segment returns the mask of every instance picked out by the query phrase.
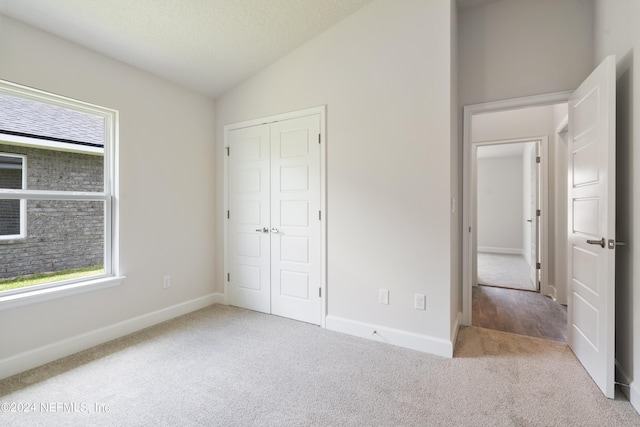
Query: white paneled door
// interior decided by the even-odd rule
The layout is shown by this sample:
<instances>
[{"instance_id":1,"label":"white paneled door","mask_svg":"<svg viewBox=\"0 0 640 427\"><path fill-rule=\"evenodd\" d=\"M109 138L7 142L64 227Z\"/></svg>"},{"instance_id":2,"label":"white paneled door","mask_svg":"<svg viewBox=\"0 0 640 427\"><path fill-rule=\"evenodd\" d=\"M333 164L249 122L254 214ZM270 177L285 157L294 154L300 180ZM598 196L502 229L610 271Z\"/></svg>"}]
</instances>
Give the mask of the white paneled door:
<instances>
[{"instance_id":1,"label":"white paneled door","mask_svg":"<svg viewBox=\"0 0 640 427\"><path fill-rule=\"evenodd\" d=\"M265 124L231 130L228 135L229 149L229 211L228 216L229 302L233 305L316 324L321 324L321 193L320 116L316 114Z\"/></svg>"},{"instance_id":2,"label":"white paneled door","mask_svg":"<svg viewBox=\"0 0 640 427\"><path fill-rule=\"evenodd\" d=\"M229 207L228 218L230 267L228 279L231 285L229 289L229 303L253 310L270 313L270 137L269 126L254 126L231 131L228 136L229 140L229 162Z\"/></svg>"},{"instance_id":3,"label":"white paneled door","mask_svg":"<svg viewBox=\"0 0 640 427\"><path fill-rule=\"evenodd\" d=\"M531 143L530 151L531 149L531 158L530 162L531 168L531 176L530 187L531 191L530 210L529 215L531 219L530 227L531 231L530 260L531 258L531 273L530 278L536 291L540 289L540 268L537 267L541 262L541 244L540 231L541 227L540 218L540 171L540 142Z\"/></svg>"},{"instance_id":4,"label":"white paneled door","mask_svg":"<svg viewBox=\"0 0 640 427\"><path fill-rule=\"evenodd\" d=\"M568 308L568 340L573 351L605 395L610 398L614 398L615 266L615 91L616 65L614 56L606 58L574 93L569 100L569 237L568 254L570 294Z\"/></svg>"}]
</instances>

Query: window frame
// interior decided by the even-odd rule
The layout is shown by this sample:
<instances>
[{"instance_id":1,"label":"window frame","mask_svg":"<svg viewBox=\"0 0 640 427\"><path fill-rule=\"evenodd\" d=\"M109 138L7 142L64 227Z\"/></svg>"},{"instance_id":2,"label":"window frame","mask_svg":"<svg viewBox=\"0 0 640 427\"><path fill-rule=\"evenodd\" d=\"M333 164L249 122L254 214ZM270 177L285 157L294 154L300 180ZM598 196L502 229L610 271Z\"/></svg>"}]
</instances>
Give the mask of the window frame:
<instances>
[{"instance_id":1,"label":"window frame","mask_svg":"<svg viewBox=\"0 0 640 427\"><path fill-rule=\"evenodd\" d=\"M0 235L0 242L5 242L11 240L21 240L26 238L27 223L26 206L26 200L22 199L20 202L20 230L19 234L9 235ZM22 190L27 189L27 155L3 152L0 152L0 157L13 157L22 159Z\"/></svg>"},{"instance_id":2,"label":"window frame","mask_svg":"<svg viewBox=\"0 0 640 427\"><path fill-rule=\"evenodd\" d=\"M26 218L26 200L83 201L101 201L105 203L104 220L104 273L88 277L55 282L4 291L0 291L0 310L103 288L118 285L122 282L123 277L119 275L118 206L118 123L119 115L118 111L36 89L0 79L0 93L103 117L104 121L104 138L103 157L104 189L100 192L34 190L28 189L24 183L22 190L0 189L0 199L19 199L23 204ZM1 139L11 145L60 149L60 147L44 140L1 133ZM67 151L78 151L70 147ZM26 180L26 172L22 180Z\"/></svg>"}]
</instances>

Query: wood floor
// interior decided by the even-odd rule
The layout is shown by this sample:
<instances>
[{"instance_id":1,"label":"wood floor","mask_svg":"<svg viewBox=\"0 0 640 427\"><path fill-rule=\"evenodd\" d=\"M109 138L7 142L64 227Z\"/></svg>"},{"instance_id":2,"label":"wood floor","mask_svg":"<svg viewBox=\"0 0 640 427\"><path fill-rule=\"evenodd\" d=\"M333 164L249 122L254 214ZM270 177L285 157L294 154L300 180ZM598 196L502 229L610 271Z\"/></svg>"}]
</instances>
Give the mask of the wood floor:
<instances>
[{"instance_id":1,"label":"wood floor","mask_svg":"<svg viewBox=\"0 0 640 427\"><path fill-rule=\"evenodd\" d=\"M566 342L567 336L567 312L565 307L536 292L524 291L484 286L473 286L472 321L473 326L530 336Z\"/></svg>"}]
</instances>

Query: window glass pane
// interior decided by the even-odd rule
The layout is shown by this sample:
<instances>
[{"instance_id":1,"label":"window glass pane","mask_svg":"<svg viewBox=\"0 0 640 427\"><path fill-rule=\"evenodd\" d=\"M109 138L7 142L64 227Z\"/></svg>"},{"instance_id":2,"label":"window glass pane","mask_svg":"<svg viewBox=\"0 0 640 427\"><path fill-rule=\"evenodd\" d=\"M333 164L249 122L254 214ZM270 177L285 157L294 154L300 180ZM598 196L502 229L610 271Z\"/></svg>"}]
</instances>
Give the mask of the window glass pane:
<instances>
[{"instance_id":1,"label":"window glass pane","mask_svg":"<svg viewBox=\"0 0 640 427\"><path fill-rule=\"evenodd\" d=\"M22 181L23 159L19 157L0 154L0 188L5 189L22 189ZM0 153L4 147L0 146Z\"/></svg>"},{"instance_id":2,"label":"window glass pane","mask_svg":"<svg viewBox=\"0 0 640 427\"><path fill-rule=\"evenodd\" d=\"M26 189L33 190L67 191L100 192L104 191L104 154L89 154L55 150L45 147L39 148L7 145L0 142L0 152L8 152L25 155L27 159L27 182ZM22 188L20 187L1 187L5 188Z\"/></svg>"},{"instance_id":3,"label":"window glass pane","mask_svg":"<svg viewBox=\"0 0 640 427\"><path fill-rule=\"evenodd\" d=\"M0 200L0 237L6 236L20 235L20 200Z\"/></svg>"},{"instance_id":4,"label":"window glass pane","mask_svg":"<svg viewBox=\"0 0 640 427\"><path fill-rule=\"evenodd\" d=\"M105 122L103 117L25 98L0 93L0 133L38 138L45 140L64 142L71 144L95 147L104 147Z\"/></svg>"},{"instance_id":5,"label":"window glass pane","mask_svg":"<svg viewBox=\"0 0 640 427\"><path fill-rule=\"evenodd\" d=\"M51 282L68 279L67 274L73 273L82 276L104 274L104 225L105 203L101 201L69 201L27 200L27 237L16 243L0 242L0 291ZM46 275L40 282L34 281L40 275Z\"/></svg>"},{"instance_id":6,"label":"window glass pane","mask_svg":"<svg viewBox=\"0 0 640 427\"><path fill-rule=\"evenodd\" d=\"M23 158L6 154L0 153L0 189L22 189L23 183ZM20 226L21 216L19 200L4 200L0 199L0 237L19 235L21 230Z\"/></svg>"}]
</instances>

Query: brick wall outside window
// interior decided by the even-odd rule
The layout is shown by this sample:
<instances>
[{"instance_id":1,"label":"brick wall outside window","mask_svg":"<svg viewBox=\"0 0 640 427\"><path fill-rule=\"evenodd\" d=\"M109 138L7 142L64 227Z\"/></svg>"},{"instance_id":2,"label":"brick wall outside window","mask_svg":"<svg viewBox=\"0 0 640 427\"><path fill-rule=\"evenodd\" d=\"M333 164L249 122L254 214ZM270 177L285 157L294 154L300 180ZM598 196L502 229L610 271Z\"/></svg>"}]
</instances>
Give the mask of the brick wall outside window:
<instances>
[{"instance_id":1,"label":"brick wall outside window","mask_svg":"<svg viewBox=\"0 0 640 427\"><path fill-rule=\"evenodd\" d=\"M0 278L9 278L23 275L99 265L103 264L104 226L104 203L94 201L63 201L29 200L27 204L27 230L25 239L0 240ZM0 152L27 155L27 189L78 191L103 191L103 156L6 145L0 144ZM19 205L3 202L19 202L10 200L0 200L0 216Z\"/></svg>"}]
</instances>

